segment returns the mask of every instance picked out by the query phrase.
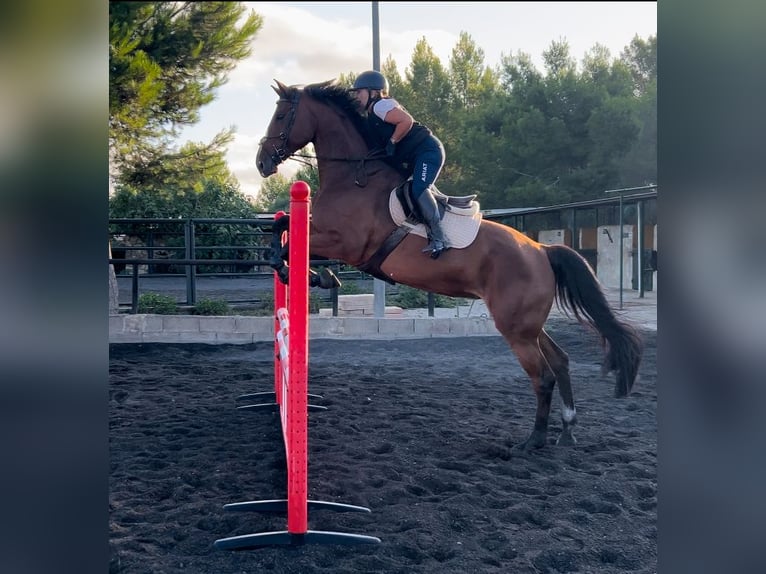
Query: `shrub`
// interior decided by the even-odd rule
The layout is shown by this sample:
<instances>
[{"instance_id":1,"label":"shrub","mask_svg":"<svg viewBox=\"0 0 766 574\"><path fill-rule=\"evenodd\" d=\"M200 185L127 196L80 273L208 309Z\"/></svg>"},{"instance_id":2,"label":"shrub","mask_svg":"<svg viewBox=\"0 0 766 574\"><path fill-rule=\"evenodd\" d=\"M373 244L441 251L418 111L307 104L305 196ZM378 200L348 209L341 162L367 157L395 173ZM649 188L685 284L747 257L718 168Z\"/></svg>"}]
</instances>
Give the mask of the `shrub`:
<instances>
[{"instance_id":1,"label":"shrub","mask_svg":"<svg viewBox=\"0 0 766 574\"><path fill-rule=\"evenodd\" d=\"M138 313L147 313L169 315L177 313L177 304L174 298L171 296L158 293L144 293L139 296L138 301Z\"/></svg>"},{"instance_id":2,"label":"shrub","mask_svg":"<svg viewBox=\"0 0 766 574\"><path fill-rule=\"evenodd\" d=\"M428 293L424 291L407 286L401 284L397 295L391 295L388 299L387 304L399 306L404 309L416 309L428 307ZM434 300L435 307L450 308L457 306L456 301L452 298L436 294Z\"/></svg>"},{"instance_id":3,"label":"shrub","mask_svg":"<svg viewBox=\"0 0 766 574\"><path fill-rule=\"evenodd\" d=\"M354 282L347 281L342 284L338 289L338 294L341 295L358 294L362 294L363 290Z\"/></svg>"},{"instance_id":4,"label":"shrub","mask_svg":"<svg viewBox=\"0 0 766 574\"><path fill-rule=\"evenodd\" d=\"M215 316L228 315L231 313L231 309L227 301L204 298L197 302L192 311L193 314L200 315L211 315Z\"/></svg>"},{"instance_id":5,"label":"shrub","mask_svg":"<svg viewBox=\"0 0 766 574\"><path fill-rule=\"evenodd\" d=\"M275 305L274 295L273 292L265 292L260 294L259 298L260 300L258 306L267 312L267 314L273 314Z\"/></svg>"},{"instance_id":6,"label":"shrub","mask_svg":"<svg viewBox=\"0 0 766 574\"><path fill-rule=\"evenodd\" d=\"M315 314L319 313L321 300L320 301L320 296L316 293L310 293L308 300L308 310L309 314Z\"/></svg>"}]
</instances>

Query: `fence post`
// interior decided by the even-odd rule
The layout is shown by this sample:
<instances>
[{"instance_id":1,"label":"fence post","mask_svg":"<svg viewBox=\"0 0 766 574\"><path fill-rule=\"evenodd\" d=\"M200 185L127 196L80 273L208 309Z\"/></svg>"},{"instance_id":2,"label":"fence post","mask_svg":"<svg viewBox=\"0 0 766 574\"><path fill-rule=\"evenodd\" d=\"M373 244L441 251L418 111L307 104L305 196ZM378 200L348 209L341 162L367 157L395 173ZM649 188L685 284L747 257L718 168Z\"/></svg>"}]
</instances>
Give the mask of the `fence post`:
<instances>
[{"instance_id":1,"label":"fence post","mask_svg":"<svg viewBox=\"0 0 766 574\"><path fill-rule=\"evenodd\" d=\"M278 321L274 323L277 342L275 348L275 379L281 380L281 389L276 391L287 461L287 500L266 500L227 504L224 509L273 512L287 510L287 530L236 536L217 540L214 545L218 549L241 550L273 544L294 545L310 543L361 544L375 544L381 541L375 537L348 533L308 530L308 508L325 508L337 511L370 512L364 507L308 499L308 354L309 316L308 312L309 276L309 185L302 180L292 184L288 238L289 250L288 288L285 296L287 307L279 304L279 293L284 287L275 275L275 314ZM283 371L286 357L288 369ZM251 405L255 408L265 405Z\"/></svg>"}]
</instances>

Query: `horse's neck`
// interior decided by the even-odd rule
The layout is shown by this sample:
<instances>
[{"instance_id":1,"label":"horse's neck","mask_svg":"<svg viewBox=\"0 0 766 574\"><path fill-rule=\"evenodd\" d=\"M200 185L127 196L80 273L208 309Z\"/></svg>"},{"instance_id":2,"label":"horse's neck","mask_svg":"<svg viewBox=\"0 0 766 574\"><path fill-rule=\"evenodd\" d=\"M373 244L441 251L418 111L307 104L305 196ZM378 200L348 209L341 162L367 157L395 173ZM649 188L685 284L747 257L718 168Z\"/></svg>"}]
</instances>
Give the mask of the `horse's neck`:
<instances>
[{"instance_id":1,"label":"horse's neck","mask_svg":"<svg viewBox=\"0 0 766 574\"><path fill-rule=\"evenodd\" d=\"M334 112L316 115L324 120L318 124L314 140L314 145L318 161L320 192L316 198L329 207L331 203L335 206L353 204L364 202L370 205L383 205L390 191L403 179L396 171L383 161L366 159L370 152L364 139L347 120L333 121L338 119Z\"/></svg>"},{"instance_id":2,"label":"horse's neck","mask_svg":"<svg viewBox=\"0 0 766 574\"><path fill-rule=\"evenodd\" d=\"M376 160L326 161L319 159L318 164L320 187L322 195L336 197L342 201L350 201L361 197L368 202L372 201L374 197L384 195L388 198L388 193L401 182L401 176L382 161ZM351 155L347 157L359 157Z\"/></svg>"},{"instance_id":3,"label":"horse's neck","mask_svg":"<svg viewBox=\"0 0 766 574\"><path fill-rule=\"evenodd\" d=\"M370 152L359 134L342 133L335 129L323 134L315 139L314 145L318 161L319 178L322 189L332 190L332 194L340 193L347 194L358 194L361 189L368 191L378 188L390 190L400 182L401 176L392 168L383 161L366 159ZM342 141L344 145L337 144Z\"/></svg>"}]
</instances>

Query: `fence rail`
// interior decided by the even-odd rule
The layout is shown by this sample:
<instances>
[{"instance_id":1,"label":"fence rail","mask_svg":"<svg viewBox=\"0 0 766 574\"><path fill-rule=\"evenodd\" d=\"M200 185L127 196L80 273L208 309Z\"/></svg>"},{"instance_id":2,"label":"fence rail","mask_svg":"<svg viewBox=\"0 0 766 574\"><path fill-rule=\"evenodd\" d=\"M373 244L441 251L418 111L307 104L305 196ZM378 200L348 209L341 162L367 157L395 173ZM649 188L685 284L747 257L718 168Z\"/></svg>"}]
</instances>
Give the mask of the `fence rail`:
<instances>
[{"instance_id":1,"label":"fence rail","mask_svg":"<svg viewBox=\"0 0 766 574\"><path fill-rule=\"evenodd\" d=\"M197 285L199 277L244 277L268 280L273 279L273 272L265 256L271 248L270 242L274 218L270 213L261 217L240 219L218 218L167 219L153 218L109 218L110 246L112 253L108 263L114 266L117 277L131 276L131 294L130 313L137 313L140 293L140 278L185 277L186 300L182 304L193 307L197 302ZM364 278L364 274L357 270L344 270L341 261L323 259L310 261L312 267L330 266L341 279ZM337 313L337 289L332 289L330 295L334 313ZM208 257L199 257L200 253Z\"/></svg>"},{"instance_id":2,"label":"fence rail","mask_svg":"<svg viewBox=\"0 0 766 574\"><path fill-rule=\"evenodd\" d=\"M193 271L186 275L186 298L185 305L192 306L197 303L197 274L193 272L194 267L209 264L211 260L207 259L168 259L163 261L169 264L185 266ZM138 312L140 289L140 281L139 266L156 263L156 259L145 258L124 260L109 258L109 264L120 262L132 267L131 280L131 295L130 312L134 314ZM311 268L326 266L336 267L333 271L341 280L364 279L365 273L358 271L341 271L337 269L340 263L332 260L310 261ZM338 288L329 289L329 300L332 305L333 315L337 317L338 309ZM273 278L274 274L273 270L248 273L246 276L251 278L269 280ZM178 277L182 274L150 274L155 277ZM215 260L216 263L228 264L241 262L240 260ZM230 273L226 274L213 274L217 276L227 275L243 277L243 273ZM257 299L251 299L237 302L246 303L257 301ZM264 260L260 264L265 266L269 263ZM144 275L145 279L150 275ZM369 275L370 280L374 279Z\"/></svg>"},{"instance_id":3,"label":"fence rail","mask_svg":"<svg viewBox=\"0 0 766 574\"><path fill-rule=\"evenodd\" d=\"M243 277L270 280L274 274L265 255L269 249L274 219L274 214L260 214L256 217L239 219L219 218L164 219L158 218L109 218L109 233L112 256L109 260L119 277L132 276L131 312L137 313L140 278L157 277L185 277L186 305L193 306L197 301L197 279L204 277ZM633 226L643 218L643 224L656 224L657 186L650 185L631 189L620 196L560 205L531 208L483 210L483 218L510 225L536 239L536 231L548 229L566 229L568 237L567 244L586 257L595 270L597 254L594 248L583 248L575 243L579 230L624 221ZM311 267L329 266L342 281L374 279L370 276L337 260L311 260ZM656 260L656 251L649 250L638 255L642 270L649 273L656 264L643 265L643 261L652 262ZM331 289L329 295L333 311L337 316L337 289ZM434 315L434 294L428 293L429 316ZM643 295L643 280L638 287Z\"/></svg>"}]
</instances>

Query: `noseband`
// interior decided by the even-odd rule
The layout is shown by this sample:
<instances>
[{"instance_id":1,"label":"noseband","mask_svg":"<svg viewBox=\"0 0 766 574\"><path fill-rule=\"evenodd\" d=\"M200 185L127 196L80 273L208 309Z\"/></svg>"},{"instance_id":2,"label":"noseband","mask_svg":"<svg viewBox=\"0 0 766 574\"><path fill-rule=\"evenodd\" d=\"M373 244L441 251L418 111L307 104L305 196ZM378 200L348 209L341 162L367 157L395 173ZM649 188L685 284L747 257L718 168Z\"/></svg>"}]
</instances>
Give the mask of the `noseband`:
<instances>
[{"instance_id":1,"label":"noseband","mask_svg":"<svg viewBox=\"0 0 766 574\"><path fill-rule=\"evenodd\" d=\"M290 133L295 121L300 94L300 90L295 90L291 99L281 98L277 102L291 102L291 107L288 113L288 120L285 129L275 136L265 136L259 141L259 146L263 147L266 142L271 139L279 139L280 141L276 144L272 144L272 150L269 156L276 167L292 155L286 148Z\"/></svg>"}]
</instances>

